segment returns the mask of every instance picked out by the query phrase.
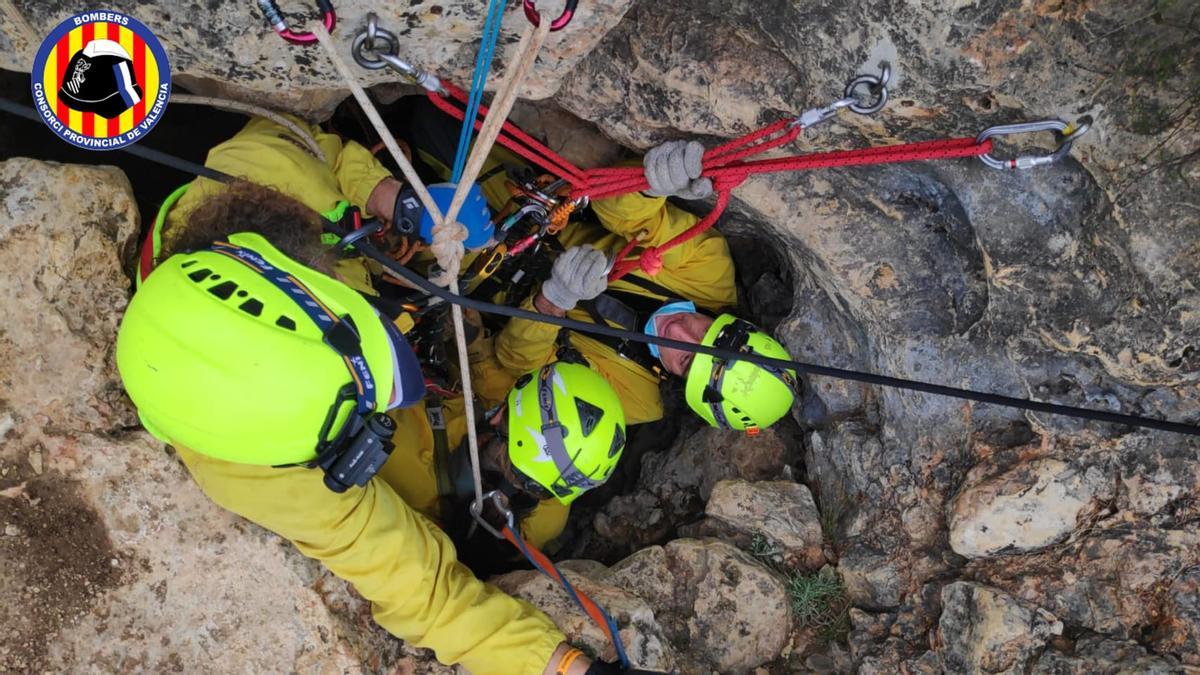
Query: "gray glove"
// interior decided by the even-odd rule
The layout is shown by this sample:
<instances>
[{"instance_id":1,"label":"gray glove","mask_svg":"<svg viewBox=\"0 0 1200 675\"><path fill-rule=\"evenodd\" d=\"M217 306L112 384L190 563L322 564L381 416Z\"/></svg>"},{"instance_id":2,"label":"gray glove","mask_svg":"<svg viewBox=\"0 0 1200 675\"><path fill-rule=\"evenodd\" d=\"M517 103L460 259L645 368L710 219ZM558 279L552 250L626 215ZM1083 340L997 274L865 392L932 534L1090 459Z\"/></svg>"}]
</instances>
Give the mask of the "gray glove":
<instances>
[{"instance_id":1,"label":"gray glove","mask_svg":"<svg viewBox=\"0 0 1200 675\"><path fill-rule=\"evenodd\" d=\"M706 149L697 141L669 141L654 148L648 152L644 159L645 174L651 189L644 193L651 196L675 196L686 200L702 199L712 194L713 190L711 178L701 178L703 156Z\"/></svg>"},{"instance_id":2,"label":"gray glove","mask_svg":"<svg viewBox=\"0 0 1200 675\"><path fill-rule=\"evenodd\" d=\"M588 245L571 247L553 263L551 278L543 284L542 293L546 300L564 310L572 310L580 301L594 299L606 290L608 282L606 270L608 262L604 254Z\"/></svg>"}]
</instances>

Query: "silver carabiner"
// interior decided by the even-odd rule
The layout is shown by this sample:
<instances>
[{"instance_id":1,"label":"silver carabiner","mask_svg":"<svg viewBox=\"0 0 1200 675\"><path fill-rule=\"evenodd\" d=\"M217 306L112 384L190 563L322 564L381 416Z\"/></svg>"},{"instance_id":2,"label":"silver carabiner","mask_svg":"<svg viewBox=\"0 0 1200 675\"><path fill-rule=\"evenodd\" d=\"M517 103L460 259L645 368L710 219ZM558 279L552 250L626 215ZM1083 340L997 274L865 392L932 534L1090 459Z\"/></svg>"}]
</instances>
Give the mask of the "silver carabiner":
<instances>
[{"instance_id":1,"label":"silver carabiner","mask_svg":"<svg viewBox=\"0 0 1200 675\"><path fill-rule=\"evenodd\" d=\"M986 165L996 170L1024 170L1057 162L1070 153L1073 143L1090 129L1092 122L1091 117L1085 116L1073 124L1056 119L1005 125L993 126L980 133L976 140L978 144L992 137L1047 131L1054 131L1060 139L1058 147L1049 155L1027 155L1009 159L997 159L989 153L980 155L979 159Z\"/></svg>"},{"instance_id":2,"label":"silver carabiner","mask_svg":"<svg viewBox=\"0 0 1200 675\"><path fill-rule=\"evenodd\" d=\"M468 534L468 538L473 535L475 526L479 525L498 539L505 539L503 533L491 525L483 515L484 504L490 500L499 513L505 518L507 528L515 534L515 520L512 511L507 508L501 500L502 494L498 489L483 494L483 501L473 501L470 505L469 510L474 519Z\"/></svg>"}]
</instances>

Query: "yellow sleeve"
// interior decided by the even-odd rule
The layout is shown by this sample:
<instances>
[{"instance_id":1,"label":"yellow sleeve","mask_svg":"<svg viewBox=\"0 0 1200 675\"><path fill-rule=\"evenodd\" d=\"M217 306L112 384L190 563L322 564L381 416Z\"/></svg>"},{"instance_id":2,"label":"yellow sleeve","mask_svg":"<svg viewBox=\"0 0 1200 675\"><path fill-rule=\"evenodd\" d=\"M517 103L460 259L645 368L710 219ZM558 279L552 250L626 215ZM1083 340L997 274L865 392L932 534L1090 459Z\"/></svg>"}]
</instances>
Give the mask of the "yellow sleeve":
<instances>
[{"instance_id":1,"label":"yellow sleeve","mask_svg":"<svg viewBox=\"0 0 1200 675\"><path fill-rule=\"evenodd\" d=\"M454 547L446 535L406 505L379 477L365 487L337 495L324 487L320 472L302 468L280 469L231 464L179 449L179 453L198 484L214 502L292 541L302 554L320 561L370 601L375 620L390 633L417 646L431 648L443 663L460 663L474 674L541 673L564 636L548 618L536 609L478 580L456 557Z\"/></svg>"},{"instance_id":2,"label":"yellow sleeve","mask_svg":"<svg viewBox=\"0 0 1200 675\"><path fill-rule=\"evenodd\" d=\"M714 229L709 230L667 251L663 256L663 268L653 280L705 309L716 311L735 306L737 301L733 261L724 237ZM645 231L642 247L660 246L693 227L700 218L670 204L662 197L652 198L636 193L595 201L591 206L606 229L629 240Z\"/></svg>"},{"instance_id":3,"label":"yellow sleeve","mask_svg":"<svg viewBox=\"0 0 1200 675\"><path fill-rule=\"evenodd\" d=\"M536 548L545 551L551 542L561 535L566 525L570 511L570 506L562 504L555 499L548 499L540 502L521 522L521 530L525 539Z\"/></svg>"},{"instance_id":4,"label":"yellow sleeve","mask_svg":"<svg viewBox=\"0 0 1200 675\"><path fill-rule=\"evenodd\" d=\"M372 191L383 180L392 176L391 172L380 163L366 148L354 141L347 141L342 143L339 138L340 150L335 157L331 157L333 170L340 188L350 203L358 207L367 215L374 215L366 213L366 205Z\"/></svg>"},{"instance_id":5,"label":"yellow sleeve","mask_svg":"<svg viewBox=\"0 0 1200 675\"><path fill-rule=\"evenodd\" d=\"M556 341L559 330L557 326L536 321L513 318L495 338L495 358L499 365L513 376L516 377L554 361L556 351ZM531 311L536 311L533 304L534 295L522 302L521 308Z\"/></svg>"}]
</instances>

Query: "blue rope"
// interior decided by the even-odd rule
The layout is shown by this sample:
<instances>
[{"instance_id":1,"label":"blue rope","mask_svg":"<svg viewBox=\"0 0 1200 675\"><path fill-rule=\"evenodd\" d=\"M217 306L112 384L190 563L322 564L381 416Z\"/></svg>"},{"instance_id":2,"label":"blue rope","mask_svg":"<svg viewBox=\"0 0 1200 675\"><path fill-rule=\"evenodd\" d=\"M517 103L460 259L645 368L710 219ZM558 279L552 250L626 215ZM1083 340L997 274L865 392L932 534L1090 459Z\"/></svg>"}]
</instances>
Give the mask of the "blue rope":
<instances>
[{"instance_id":1,"label":"blue rope","mask_svg":"<svg viewBox=\"0 0 1200 675\"><path fill-rule=\"evenodd\" d=\"M474 71L465 115L460 135L455 161L453 168L451 182L457 185L462 177L470 150L475 123L482 100L485 85L493 60L502 22L505 0L490 0Z\"/></svg>"}]
</instances>

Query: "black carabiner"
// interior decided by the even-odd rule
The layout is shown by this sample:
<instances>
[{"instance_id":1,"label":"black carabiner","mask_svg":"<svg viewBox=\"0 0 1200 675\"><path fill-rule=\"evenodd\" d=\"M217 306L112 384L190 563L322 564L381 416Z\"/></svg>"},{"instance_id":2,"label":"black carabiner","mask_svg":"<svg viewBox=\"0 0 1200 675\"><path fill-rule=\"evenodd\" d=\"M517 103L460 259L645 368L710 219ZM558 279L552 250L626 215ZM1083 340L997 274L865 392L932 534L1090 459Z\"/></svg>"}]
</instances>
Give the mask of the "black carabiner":
<instances>
[{"instance_id":1,"label":"black carabiner","mask_svg":"<svg viewBox=\"0 0 1200 675\"><path fill-rule=\"evenodd\" d=\"M561 15L551 23L551 32L556 32L561 30L567 26L572 20L576 11L579 0L568 0ZM536 0L524 0L524 10L527 18L534 27L540 25L541 17L536 7Z\"/></svg>"}]
</instances>

